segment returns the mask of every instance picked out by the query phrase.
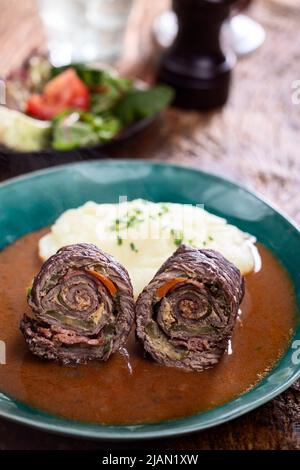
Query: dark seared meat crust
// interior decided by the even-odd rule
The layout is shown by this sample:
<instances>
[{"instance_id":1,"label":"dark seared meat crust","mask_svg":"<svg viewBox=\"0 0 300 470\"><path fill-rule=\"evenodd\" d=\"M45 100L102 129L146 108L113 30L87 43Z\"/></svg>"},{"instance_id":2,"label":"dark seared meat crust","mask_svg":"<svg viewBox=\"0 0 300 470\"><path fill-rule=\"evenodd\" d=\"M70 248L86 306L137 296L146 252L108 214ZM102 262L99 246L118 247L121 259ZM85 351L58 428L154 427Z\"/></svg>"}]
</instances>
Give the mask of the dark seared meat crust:
<instances>
[{"instance_id":1,"label":"dark seared meat crust","mask_svg":"<svg viewBox=\"0 0 300 470\"><path fill-rule=\"evenodd\" d=\"M24 315L20 326L30 350L35 354L46 359L52 359L65 363L81 363L92 359L107 360L110 355L124 344L131 328L134 318L134 304L132 287L128 273L125 268L112 257L90 244L75 244L63 248L45 262L34 280L28 303L32 310L32 316Z\"/></svg>"},{"instance_id":2,"label":"dark seared meat crust","mask_svg":"<svg viewBox=\"0 0 300 470\"><path fill-rule=\"evenodd\" d=\"M162 266L149 284L141 293L136 303L137 336L143 344L146 351L151 354L154 359L165 365L200 371L211 367L219 361L227 346L230 339L238 312L239 306L244 294L244 281L238 269L215 250L196 249L182 245L177 250ZM166 291L162 290L165 285L171 286ZM173 279L178 279L177 283L171 284Z\"/></svg>"}]
</instances>

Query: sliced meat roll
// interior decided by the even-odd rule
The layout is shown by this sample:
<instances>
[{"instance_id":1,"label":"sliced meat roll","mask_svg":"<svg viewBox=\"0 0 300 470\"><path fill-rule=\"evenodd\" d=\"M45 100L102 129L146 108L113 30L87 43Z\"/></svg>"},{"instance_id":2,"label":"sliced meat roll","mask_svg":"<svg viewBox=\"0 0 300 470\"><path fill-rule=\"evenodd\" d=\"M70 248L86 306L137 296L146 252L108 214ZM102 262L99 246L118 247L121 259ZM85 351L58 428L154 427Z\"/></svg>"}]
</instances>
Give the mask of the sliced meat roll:
<instances>
[{"instance_id":1,"label":"sliced meat roll","mask_svg":"<svg viewBox=\"0 0 300 470\"><path fill-rule=\"evenodd\" d=\"M131 328L134 318L134 304L132 287L128 273L113 257L103 252L93 245L89 244L75 244L63 248L45 262L33 283L28 302L32 310L32 315L24 315L21 324L21 330L31 351L42 358L55 360L65 363L83 363L93 359L102 360L107 360L111 354L124 344Z\"/></svg>"},{"instance_id":2,"label":"sliced meat roll","mask_svg":"<svg viewBox=\"0 0 300 470\"><path fill-rule=\"evenodd\" d=\"M181 245L173 255L165 262L149 284L142 292L137 300L136 307L137 336L143 344L145 349L158 362L165 365L179 367L189 370L201 371L211 367L219 361L227 346L232 333L241 300L244 294L244 282L238 269L219 253L213 250L197 249Z\"/></svg>"}]
</instances>

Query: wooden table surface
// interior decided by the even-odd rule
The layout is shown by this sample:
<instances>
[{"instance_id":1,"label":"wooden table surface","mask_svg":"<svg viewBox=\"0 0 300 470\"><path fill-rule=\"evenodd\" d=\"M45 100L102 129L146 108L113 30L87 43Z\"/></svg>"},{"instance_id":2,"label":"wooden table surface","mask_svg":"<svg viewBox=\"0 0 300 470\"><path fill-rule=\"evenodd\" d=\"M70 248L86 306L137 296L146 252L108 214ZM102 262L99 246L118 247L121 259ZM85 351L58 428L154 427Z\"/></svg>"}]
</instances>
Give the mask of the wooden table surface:
<instances>
[{"instance_id":1,"label":"wooden table surface","mask_svg":"<svg viewBox=\"0 0 300 470\"><path fill-rule=\"evenodd\" d=\"M252 55L239 61L235 70L233 86L229 102L222 111L208 114L181 111L174 109L168 110L160 124L121 148L112 152L111 156L131 156L189 165L229 177L261 193L300 224L300 105L292 102L292 84L300 78L299 63L300 59L299 40L300 4L283 0L257 0L249 13L266 28L267 39L263 47ZM213 429L184 437L144 442L133 447L167 449L300 449L300 381L269 403L238 419ZM44 43L42 28L32 0L0 0L0 76L21 63L32 48L43 47ZM157 59L157 51L153 44L151 33L152 22L157 13L167 8L169 0L137 0L125 43L125 49L120 66L126 72L151 80ZM120 444L85 441L54 435L31 429L0 419L0 449L109 449L120 448ZM123 444L123 449L128 449L130 444Z\"/></svg>"}]
</instances>

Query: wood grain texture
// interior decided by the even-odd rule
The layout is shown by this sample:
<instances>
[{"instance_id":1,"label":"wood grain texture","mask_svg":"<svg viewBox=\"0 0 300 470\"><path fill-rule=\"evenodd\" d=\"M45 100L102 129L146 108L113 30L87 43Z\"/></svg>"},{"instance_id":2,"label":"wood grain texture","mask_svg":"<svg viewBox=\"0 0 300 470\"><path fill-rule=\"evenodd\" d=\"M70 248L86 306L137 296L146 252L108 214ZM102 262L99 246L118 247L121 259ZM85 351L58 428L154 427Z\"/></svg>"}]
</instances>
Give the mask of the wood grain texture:
<instances>
[{"instance_id":1,"label":"wood grain texture","mask_svg":"<svg viewBox=\"0 0 300 470\"><path fill-rule=\"evenodd\" d=\"M239 61L235 69L233 86L229 102L222 111L206 114L169 109L161 120L143 135L119 149L110 152L111 156L139 157L183 164L210 171L230 178L262 194L300 224L300 105L292 102L292 83L300 78L299 22L300 6L280 8L278 0L257 0L251 11L251 16L257 19L266 29L267 39L262 48L251 56ZM229 423L210 430L184 437L134 444L134 447L165 449L300 449L300 381L287 391L269 403L250 413ZM33 47L44 47L43 32L32 0L0 0L0 76L19 64ZM159 53L153 43L151 32L151 25L157 13L167 8L169 0L136 0L136 6L131 17L123 56L119 66L122 71L152 81ZM99 443L52 435L0 420L0 449L100 449L129 448L129 444Z\"/></svg>"}]
</instances>

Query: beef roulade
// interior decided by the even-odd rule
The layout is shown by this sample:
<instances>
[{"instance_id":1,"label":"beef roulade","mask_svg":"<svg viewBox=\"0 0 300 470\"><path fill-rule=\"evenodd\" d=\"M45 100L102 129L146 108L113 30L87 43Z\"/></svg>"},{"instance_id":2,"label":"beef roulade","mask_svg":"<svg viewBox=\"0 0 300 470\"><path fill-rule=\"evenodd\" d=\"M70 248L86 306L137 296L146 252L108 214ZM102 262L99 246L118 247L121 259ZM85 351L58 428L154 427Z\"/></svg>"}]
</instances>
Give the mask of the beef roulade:
<instances>
[{"instance_id":1,"label":"beef roulade","mask_svg":"<svg viewBox=\"0 0 300 470\"><path fill-rule=\"evenodd\" d=\"M103 252L93 245L89 244L76 244L62 248L54 255L45 262L35 279L28 297L28 303L32 310L32 315L25 314L21 322L21 330L31 351L42 358L56 360L63 363L84 363L91 359L107 360L110 355L123 345L128 335L134 319L134 303L132 286L127 271L111 256Z\"/></svg>"},{"instance_id":2,"label":"beef roulade","mask_svg":"<svg viewBox=\"0 0 300 470\"><path fill-rule=\"evenodd\" d=\"M240 303L244 294L244 282L238 269L219 253L215 251L206 249L196 249L182 245L177 250L162 266L147 287L144 288L137 301L136 306L137 338L143 343L145 349L158 362L165 365L179 367L189 370L201 371L215 365L219 360L226 349L233 330Z\"/></svg>"}]
</instances>

